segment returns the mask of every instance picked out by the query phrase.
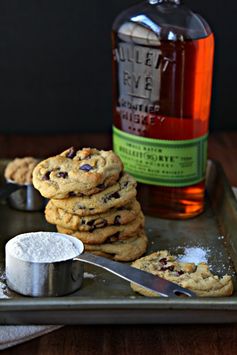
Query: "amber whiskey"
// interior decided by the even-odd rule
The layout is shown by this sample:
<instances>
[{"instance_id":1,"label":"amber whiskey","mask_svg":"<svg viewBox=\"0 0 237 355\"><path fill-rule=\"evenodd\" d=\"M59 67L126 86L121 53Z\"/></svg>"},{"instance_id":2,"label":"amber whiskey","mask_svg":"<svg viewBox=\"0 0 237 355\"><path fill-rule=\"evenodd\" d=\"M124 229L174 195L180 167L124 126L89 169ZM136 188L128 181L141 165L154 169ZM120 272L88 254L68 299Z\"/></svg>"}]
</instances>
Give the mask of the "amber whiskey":
<instances>
[{"instance_id":1,"label":"amber whiskey","mask_svg":"<svg viewBox=\"0 0 237 355\"><path fill-rule=\"evenodd\" d=\"M125 169L135 177L139 183L138 190L138 196L146 213L166 218L189 218L200 214L204 208L205 176L207 153L207 142L212 83L212 76L214 45L214 36L208 25L199 15L195 14L182 5L179 0L151 0L137 5L127 10L118 16L113 27L113 85L114 149L121 157L125 165Z\"/></svg>"}]
</instances>

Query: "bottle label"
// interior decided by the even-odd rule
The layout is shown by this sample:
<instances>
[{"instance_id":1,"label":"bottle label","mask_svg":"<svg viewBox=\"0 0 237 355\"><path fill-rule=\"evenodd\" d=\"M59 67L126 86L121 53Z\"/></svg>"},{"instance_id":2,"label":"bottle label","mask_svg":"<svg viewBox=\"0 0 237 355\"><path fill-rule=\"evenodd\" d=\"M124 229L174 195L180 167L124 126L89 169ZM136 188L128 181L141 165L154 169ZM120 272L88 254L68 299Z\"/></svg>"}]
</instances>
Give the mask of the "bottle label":
<instances>
[{"instance_id":1,"label":"bottle label","mask_svg":"<svg viewBox=\"0 0 237 355\"><path fill-rule=\"evenodd\" d=\"M118 70L120 97L119 101L121 106L124 101L133 102L131 103L141 104L145 101L152 102L156 102L158 97L160 96L160 81L161 73L166 71L173 60L170 58L162 58L161 50L153 48L132 45L125 43L119 43L118 47L115 51L115 58L119 65Z\"/></svg>"},{"instance_id":2,"label":"bottle label","mask_svg":"<svg viewBox=\"0 0 237 355\"><path fill-rule=\"evenodd\" d=\"M147 138L130 134L113 127L113 140L114 150L121 158L125 166L125 170L136 178L138 182L154 185L172 187L183 187L195 184L202 181L205 176L207 157L207 134L198 138L187 140L179 140L175 141Z\"/></svg>"}]
</instances>

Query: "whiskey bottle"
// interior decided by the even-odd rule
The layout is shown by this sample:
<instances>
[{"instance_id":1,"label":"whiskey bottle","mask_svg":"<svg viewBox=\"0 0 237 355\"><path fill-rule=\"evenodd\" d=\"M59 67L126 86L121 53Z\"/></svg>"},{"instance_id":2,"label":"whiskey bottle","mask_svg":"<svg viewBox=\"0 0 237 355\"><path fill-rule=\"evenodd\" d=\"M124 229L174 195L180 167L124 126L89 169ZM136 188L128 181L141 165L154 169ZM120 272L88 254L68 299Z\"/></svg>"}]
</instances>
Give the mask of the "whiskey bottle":
<instances>
[{"instance_id":1,"label":"whiskey bottle","mask_svg":"<svg viewBox=\"0 0 237 355\"><path fill-rule=\"evenodd\" d=\"M113 139L114 149L124 162L125 170L136 178L138 182L138 196L144 211L148 214L166 218L184 219L198 215L204 210L205 176L207 157L207 145L212 82L214 43L214 36L207 22L199 15L191 11L178 0L149 0L136 5L121 13L114 22L112 34L113 56Z\"/></svg>"}]
</instances>

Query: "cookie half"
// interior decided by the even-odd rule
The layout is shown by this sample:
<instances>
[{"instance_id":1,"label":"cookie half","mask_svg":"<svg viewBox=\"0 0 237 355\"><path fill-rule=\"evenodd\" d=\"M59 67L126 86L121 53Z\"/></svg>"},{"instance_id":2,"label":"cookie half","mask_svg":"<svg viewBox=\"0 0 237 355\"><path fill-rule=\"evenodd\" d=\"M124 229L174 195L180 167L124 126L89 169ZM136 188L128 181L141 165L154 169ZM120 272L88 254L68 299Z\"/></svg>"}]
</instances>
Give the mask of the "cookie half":
<instances>
[{"instance_id":1,"label":"cookie half","mask_svg":"<svg viewBox=\"0 0 237 355\"><path fill-rule=\"evenodd\" d=\"M116 183L119 178L120 174L123 169L123 165L119 157L112 151L106 151L89 148L84 148L81 150L76 151L75 149L71 148L58 155L47 159L39 163L33 171L33 181L34 187L40 191L41 195L47 198L56 198L58 199L65 198L71 195L90 195L98 192Z\"/></svg>"},{"instance_id":2,"label":"cookie half","mask_svg":"<svg viewBox=\"0 0 237 355\"><path fill-rule=\"evenodd\" d=\"M117 226L127 224L135 220L140 213L141 209L140 204L135 200L121 208L116 209L116 208L111 209L107 212L100 214L88 216L81 216L69 213L63 209L56 207L51 199L46 207L45 211L45 215L46 219L49 223L53 224L69 229L77 231L86 231L91 232L95 229L99 228L103 228L110 225L114 225Z\"/></svg>"},{"instance_id":3,"label":"cookie half","mask_svg":"<svg viewBox=\"0 0 237 355\"><path fill-rule=\"evenodd\" d=\"M139 230L137 235L124 240L120 240L115 242L107 243L99 245L93 245L85 244L85 250L95 254L109 258L118 261L132 261L142 256L146 252L148 243L148 239L144 231L145 230Z\"/></svg>"},{"instance_id":4,"label":"cookie half","mask_svg":"<svg viewBox=\"0 0 237 355\"><path fill-rule=\"evenodd\" d=\"M135 198L137 193L136 188L137 184L135 179L131 175L124 173L118 182L112 186L107 188L103 191L98 193L91 196L72 197L65 199L53 199L52 202L59 208L63 209L72 214L76 214L80 216L87 216L102 213L111 209L112 208L118 208L125 205Z\"/></svg>"},{"instance_id":5,"label":"cookie half","mask_svg":"<svg viewBox=\"0 0 237 355\"><path fill-rule=\"evenodd\" d=\"M108 226L104 228L95 229L95 230L91 232L75 231L68 229L62 227L57 225L58 232L69 235L74 236L79 239L84 243L89 244L101 244L107 242L113 242L125 239L136 234L140 228L144 226L144 217L142 213L133 221L128 224L124 225L116 226Z\"/></svg>"},{"instance_id":6,"label":"cookie half","mask_svg":"<svg viewBox=\"0 0 237 355\"><path fill-rule=\"evenodd\" d=\"M220 277L213 275L210 271L207 264L201 263L197 266L193 263L180 263L177 258L173 256L167 251L159 251L139 259L132 263L132 267L146 271L175 283L196 293L200 297L223 297L232 295L233 291L233 284L231 276L227 275ZM131 286L133 290L145 296L152 297L157 297L157 294L142 287L132 283Z\"/></svg>"}]
</instances>

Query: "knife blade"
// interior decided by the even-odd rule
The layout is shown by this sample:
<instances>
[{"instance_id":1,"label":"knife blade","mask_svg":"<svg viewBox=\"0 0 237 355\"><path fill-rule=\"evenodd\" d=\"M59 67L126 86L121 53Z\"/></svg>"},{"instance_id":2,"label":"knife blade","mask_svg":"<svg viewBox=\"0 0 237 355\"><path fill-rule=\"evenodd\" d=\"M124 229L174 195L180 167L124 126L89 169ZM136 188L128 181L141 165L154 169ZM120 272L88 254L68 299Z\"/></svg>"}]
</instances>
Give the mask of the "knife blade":
<instances>
[{"instance_id":1,"label":"knife blade","mask_svg":"<svg viewBox=\"0 0 237 355\"><path fill-rule=\"evenodd\" d=\"M98 256L85 252L73 259L83 262L91 264L104 269L130 282L135 283L152 291L163 297L177 297L184 296L193 298L197 296L195 293L176 284L160 277L139 269L134 268L128 265L117 262Z\"/></svg>"}]
</instances>

